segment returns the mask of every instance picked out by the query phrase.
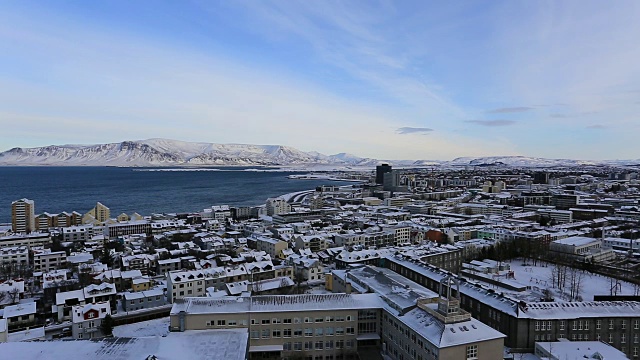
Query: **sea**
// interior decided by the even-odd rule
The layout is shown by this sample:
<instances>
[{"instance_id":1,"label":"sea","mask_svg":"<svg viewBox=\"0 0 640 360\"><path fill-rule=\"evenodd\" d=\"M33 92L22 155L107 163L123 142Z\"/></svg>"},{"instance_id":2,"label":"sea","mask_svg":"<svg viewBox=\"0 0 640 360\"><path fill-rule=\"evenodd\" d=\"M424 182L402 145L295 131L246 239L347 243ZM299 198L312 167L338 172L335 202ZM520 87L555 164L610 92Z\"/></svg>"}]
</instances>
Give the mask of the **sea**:
<instances>
[{"instance_id":1,"label":"sea","mask_svg":"<svg viewBox=\"0 0 640 360\"><path fill-rule=\"evenodd\" d=\"M11 219L11 202L25 197L34 201L36 215L45 212L54 213L77 211L83 215L100 202L110 208L112 218L122 213L131 214L135 211L139 214L197 212L214 205L253 206L264 204L267 198L295 192L314 189L321 185L354 185L350 182L323 180L289 179L288 175L306 173L266 168L229 167L217 168L135 168L113 167L0 167L0 223L9 223Z\"/></svg>"}]
</instances>

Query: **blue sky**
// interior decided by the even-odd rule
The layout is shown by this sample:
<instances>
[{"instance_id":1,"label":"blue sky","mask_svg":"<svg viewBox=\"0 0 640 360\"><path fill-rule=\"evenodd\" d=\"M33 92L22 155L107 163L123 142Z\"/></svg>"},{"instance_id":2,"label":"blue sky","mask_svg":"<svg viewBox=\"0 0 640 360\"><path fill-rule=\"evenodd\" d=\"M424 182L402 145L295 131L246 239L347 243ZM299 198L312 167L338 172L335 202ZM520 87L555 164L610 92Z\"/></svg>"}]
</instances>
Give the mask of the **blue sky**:
<instances>
[{"instance_id":1,"label":"blue sky","mask_svg":"<svg viewBox=\"0 0 640 360\"><path fill-rule=\"evenodd\" d=\"M0 3L0 149L74 143L89 144L160 137L188 141L290 145L305 151L315 150L329 155L340 152L385 159L451 159L461 156L512 155L584 159L640 159L640 44L640 1L560 1L205 1L17 1Z\"/></svg>"}]
</instances>

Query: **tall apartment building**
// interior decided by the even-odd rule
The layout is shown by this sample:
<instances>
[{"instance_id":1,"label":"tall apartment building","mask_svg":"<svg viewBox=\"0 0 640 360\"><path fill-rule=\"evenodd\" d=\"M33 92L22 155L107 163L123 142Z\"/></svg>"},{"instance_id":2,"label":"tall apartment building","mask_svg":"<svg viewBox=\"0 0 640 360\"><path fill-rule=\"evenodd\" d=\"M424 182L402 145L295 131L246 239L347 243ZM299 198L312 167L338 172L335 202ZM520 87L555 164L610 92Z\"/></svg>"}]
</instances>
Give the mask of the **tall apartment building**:
<instances>
[{"instance_id":1,"label":"tall apartment building","mask_svg":"<svg viewBox=\"0 0 640 360\"><path fill-rule=\"evenodd\" d=\"M106 222L110 217L110 209L106 206L99 202L97 202L96 206L84 215L83 219L83 223L91 222L91 220L95 220L102 223Z\"/></svg>"},{"instance_id":2,"label":"tall apartment building","mask_svg":"<svg viewBox=\"0 0 640 360\"><path fill-rule=\"evenodd\" d=\"M32 232L36 230L35 221L35 206L34 201L24 198L12 202L12 231L15 233L23 233L27 234Z\"/></svg>"}]
</instances>

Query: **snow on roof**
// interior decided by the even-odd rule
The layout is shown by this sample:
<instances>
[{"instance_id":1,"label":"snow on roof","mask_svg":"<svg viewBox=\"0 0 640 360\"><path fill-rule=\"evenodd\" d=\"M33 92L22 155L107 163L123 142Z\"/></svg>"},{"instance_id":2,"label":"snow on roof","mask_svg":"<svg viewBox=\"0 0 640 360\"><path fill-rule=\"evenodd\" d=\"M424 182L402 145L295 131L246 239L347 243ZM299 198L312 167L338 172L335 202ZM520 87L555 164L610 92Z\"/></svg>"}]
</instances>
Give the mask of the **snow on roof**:
<instances>
[{"instance_id":1,"label":"snow on roof","mask_svg":"<svg viewBox=\"0 0 640 360\"><path fill-rule=\"evenodd\" d=\"M217 330L186 331L182 333L170 333L165 337L156 336L152 337L130 338L108 338L99 340L49 341L43 341L28 343L0 343L0 353L13 360L27 360L38 359L57 360L80 359L107 360L117 359L122 360L135 360L146 359L153 355L158 359L169 360L191 359L196 360L244 360L246 356L247 341L248 335L246 329L238 329L228 330Z\"/></svg>"},{"instance_id":2,"label":"snow on roof","mask_svg":"<svg viewBox=\"0 0 640 360\"><path fill-rule=\"evenodd\" d=\"M56 305L63 305L65 304L66 300L73 299L77 299L80 301L84 301L85 299L84 292L81 288L80 290L76 290L57 293L56 294Z\"/></svg>"},{"instance_id":3,"label":"snow on roof","mask_svg":"<svg viewBox=\"0 0 640 360\"><path fill-rule=\"evenodd\" d=\"M525 313L529 317L537 319L567 319L592 317L596 318L603 317L637 317L640 312L640 302L628 301L599 301L595 302L575 302L559 303L553 302L549 303L545 302L537 303L527 303L525 307L521 308L521 312Z\"/></svg>"},{"instance_id":4,"label":"snow on roof","mask_svg":"<svg viewBox=\"0 0 640 360\"><path fill-rule=\"evenodd\" d=\"M12 318L12 317L28 315L36 313L36 302L31 302L29 303L22 303L14 305L6 306L4 309L4 313L3 317L6 319Z\"/></svg>"},{"instance_id":5,"label":"snow on roof","mask_svg":"<svg viewBox=\"0 0 640 360\"><path fill-rule=\"evenodd\" d=\"M433 344L440 348L496 339L503 338L507 336L494 329L473 318L461 322L446 324L440 321L423 309L415 308L407 313L396 318Z\"/></svg>"},{"instance_id":6,"label":"snow on roof","mask_svg":"<svg viewBox=\"0 0 640 360\"><path fill-rule=\"evenodd\" d=\"M621 359L628 359L625 354L612 346L599 341L559 341L555 342L536 342L536 346L545 350L558 359L601 359L610 360ZM593 357L595 353L600 354L601 357Z\"/></svg>"},{"instance_id":7,"label":"snow on roof","mask_svg":"<svg viewBox=\"0 0 640 360\"><path fill-rule=\"evenodd\" d=\"M110 302L98 302L100 303L73 306L72 311L72 319L73 323L76 323L84 321L84 314L92 310L96 311L99 315L95 319L100 319L106 316L111 314Z\"/></svg>"},{"instance_id":8,"label":"snow on roof","mask_svg":"<svg viewBox=\"0 0 640 360\"><path fill-rule=\"evenodd\" d=\"M41 339L45 337L45 331L44 327L37 327L26 330L17 332L9 333L7 337L7 342L12 343L23 342L31 340ZM21 356L12 356L11 359L21 359ZM8 353L0 351L4 354ZM34 343L30 342L29 345ZM27 357L23 359L28 359ZM0 349L2 349L1 345Z\"/></svg>"},{"instance_id":9,"label":"snow on roof","mask_svg":"<svg viewBox=\"0 0 640 360\"><path fill-rule=\"evenodd\" d=\"M276 295L254 296L248 299L244 298L230 299L186 298L175 302L170 314L176 314L182 311L192 314L205 314L239 312L262 312L285 311L305 311L355 309L364 309L381 308L383 303L377 294L305 294L301 295Z\"/></svg>"},{"instance_id":10,"label":"snow on roof","mask_svg":"<svg viewBox=\"0 0 640 360\"><path fill-rule=\"evenodd\" d=\"M570 237L553 241L553 243L572 246L582 246L601 241L598 239L578 236L574 236L576 237Z\"/></svg>"},{"instance_id":11,"label":"snow on roof","mask_svg":"<svg viewBox=\"0 0 640 360\"><path fill-rule=\"evenodd\" d=\"M0 333L6 332L8 327L7 326L7 319L1 318L0 319Z\"/></svg>"},{"instance_id":12,"label":"snow on roof","mask_svg":"<svg viewBox=\"0 0 640 360\"><path fill-rule=\"evenodd\" d=\"M346 275L348 279L363 287L380 295L386 301L390 301L395 305L394 308L405 309L415 306L418 299L425 298L437 298L438 294L390 270L383 268L365 266L361 268L350 270Z\"/></svg>"}]
</instances>

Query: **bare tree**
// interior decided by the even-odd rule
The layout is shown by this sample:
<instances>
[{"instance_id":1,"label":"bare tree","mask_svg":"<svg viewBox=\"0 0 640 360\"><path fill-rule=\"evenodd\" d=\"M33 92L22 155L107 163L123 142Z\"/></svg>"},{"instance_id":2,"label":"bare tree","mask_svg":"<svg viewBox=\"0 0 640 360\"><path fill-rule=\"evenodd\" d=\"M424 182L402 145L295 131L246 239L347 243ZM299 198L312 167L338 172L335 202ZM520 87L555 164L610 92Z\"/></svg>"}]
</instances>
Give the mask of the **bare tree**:
<instances>
[{"instance_id":1,"label":"bare tree","mask_svg":"<svg viewBox=\"0 0 640 360\"><path fill-rule=\"evenodd\" d=\"M0 291L0 303L1 305L8 296L8 292L4 291Z\"/></svg>"},{"instance_id":2,"label":"bare tree","mask_svg":"<svg viewBox=\"0 0 640 360\"><path fill-rule=\"evenodd\" d=\"M16 304L18 302L19 298L20 291L19 289L15 287L8 291L8 295L12 304Z\"/></svg>"},{"instance_id":3,"label":"bare tree","mask_svg":"<svg viewBox=\"0 0 640 360\"><path fill-rule=\"evenodd\" d=\"M582 291L584 272L578 269L572 268L569 273L570 287L570 294L569 292L570 301L576 301L581 298L580 293Z\"/></svg>"}]
</instances>

